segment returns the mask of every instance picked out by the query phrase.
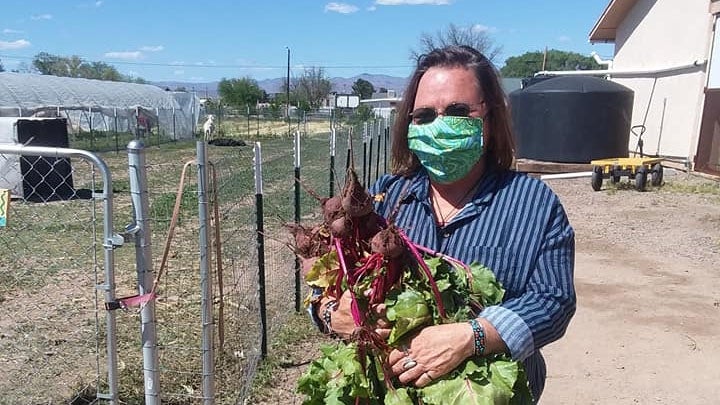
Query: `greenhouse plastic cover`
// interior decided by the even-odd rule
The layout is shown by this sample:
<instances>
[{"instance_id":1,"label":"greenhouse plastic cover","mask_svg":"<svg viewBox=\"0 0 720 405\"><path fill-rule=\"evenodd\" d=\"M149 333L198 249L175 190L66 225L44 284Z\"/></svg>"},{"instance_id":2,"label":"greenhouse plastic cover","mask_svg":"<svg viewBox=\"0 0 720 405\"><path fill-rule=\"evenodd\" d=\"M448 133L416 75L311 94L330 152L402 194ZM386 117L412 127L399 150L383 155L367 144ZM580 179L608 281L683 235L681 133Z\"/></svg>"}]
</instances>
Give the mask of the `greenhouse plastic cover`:
<instances>
[{"instance_id":1,"label":"greenhouse plastic cover","mask_svg":"<svg viewBox=\"0 0 720 405\"><path fill-rule=\"evenodd\" d=\"M0 108L19 108L25 110L32 110L50 107L59 107L63 109L86 109L90 108L111 109L115 108L128 109L139 107L149 109L178 109L182 108L171 93L153 85L51 76L45 75L5 72L0 72Z\"/></svg>"}]
</instances>

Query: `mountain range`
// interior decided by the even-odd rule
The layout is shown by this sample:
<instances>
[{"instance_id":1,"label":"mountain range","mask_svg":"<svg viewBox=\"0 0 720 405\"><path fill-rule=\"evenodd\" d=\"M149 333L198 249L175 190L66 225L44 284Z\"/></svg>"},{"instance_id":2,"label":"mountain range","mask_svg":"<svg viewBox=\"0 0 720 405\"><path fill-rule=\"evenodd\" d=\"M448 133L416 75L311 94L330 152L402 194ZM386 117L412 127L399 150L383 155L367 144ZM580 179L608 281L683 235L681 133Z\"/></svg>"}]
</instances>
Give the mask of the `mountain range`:
<instances>
[{"instance_id":1,"label":"mountain range","mask_svg":"<svg viewBox=\"0 0 720 405\"><path fill-rule=\"evenodd\" d=\"M330 78L331 86L332 91L339 94L348 94L352 93L352 86L358 79L362 79L371 82L377 93L382 88L389 90L393 90L399 95L404 91L408 78L377 74L372 74L364 73L348 78L336 77ZM162 88L171 90L182 89L189 91L194 91L202 98L217 98L219 81L207 82L158 81L150 83ZM257 81L259 87L269 94L273 94L282 92L282 86L286 78L281 77L281 78L266 79Z\"/></svg>"}]
</instances>

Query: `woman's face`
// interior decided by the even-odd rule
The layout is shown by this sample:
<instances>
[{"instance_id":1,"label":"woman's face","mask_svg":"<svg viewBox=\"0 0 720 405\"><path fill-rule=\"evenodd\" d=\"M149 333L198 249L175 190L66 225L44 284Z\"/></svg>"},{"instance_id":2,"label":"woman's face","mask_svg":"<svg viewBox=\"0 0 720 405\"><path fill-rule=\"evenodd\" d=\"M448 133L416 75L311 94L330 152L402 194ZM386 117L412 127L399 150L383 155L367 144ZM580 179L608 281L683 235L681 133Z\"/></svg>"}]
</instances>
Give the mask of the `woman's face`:
<instances>
[{"instance_id":1,"label":"woman's face","mask_svg":"<svg viewBox=\"0 0 720 405\"><path fill-rule=\"evenodd\" d=\"M483 98L483 93L473 71L462 67L432 67L426 71L419 81L413 109L428 107L436 110L438 114L443 115L446 107L454 103L464 103L471 107L469 117L485 117L487 111Z\"/></svg>"}]
</instances>

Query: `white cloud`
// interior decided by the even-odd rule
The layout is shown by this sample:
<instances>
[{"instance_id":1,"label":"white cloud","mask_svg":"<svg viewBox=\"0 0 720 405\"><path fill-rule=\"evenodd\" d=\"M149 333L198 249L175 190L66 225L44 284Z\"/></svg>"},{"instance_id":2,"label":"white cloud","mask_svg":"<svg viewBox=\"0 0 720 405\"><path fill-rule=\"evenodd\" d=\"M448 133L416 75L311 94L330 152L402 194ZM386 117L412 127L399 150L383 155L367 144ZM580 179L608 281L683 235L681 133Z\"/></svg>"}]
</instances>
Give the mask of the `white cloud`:
<instances>
[{"instance_id":1,"label":"white cloud","mask_svg":"<svg viewBox=\"0 0 720 405\"><path fill-rule=\"evenodd\" d=\"M471 31L476 33L480 32L484 32L493 33L498 31L498 29L494 27L490 27L480 24L475 24L470 27Z\"/></svg>"},{"instance_id":2,"label":"white cloud","mask_svg":"<svg viewBox=\"0 0 720 405\"><path fill-rule=\"evenodd\" d=\"M193 63L192 65L197 66L212 66L216 65L216 62L213 60L209 60L207 61L198 61Z\"/></svg>"},{"instance_id":3,"label":"white cloud","mask_svg":"<svg viewBox=\"0 0 720 405\"><path fill-rule=\"evenodd\" d=\"M32 20L50 20L54 17L50 14L45 13L45 14L34 15L32 16L31 17Z\"/></svg>"},{"instance_id":4,"label":"white cloud","mask_svg":"<svg viewBox=\"0 0 720 405\"><path fill-rule=\"evenodd\" d=\"M557 38L558 41L561 42L565 43L572 42L571 38L568 36L562 35Z\"/></svg>"},{"instance_id":5,"label":"white cloud","mask_svg":"<svg viewBox=\"0 0 720 405\"><path fill-rule=\"evenodd\" d=\"M25 48L31 46L31 44L29 41L22 39L18 39L20 40L12 41L0 41L0 50L13 50Z\"/></svg>"},{"instance_id":6,"label":"white cloud","mask_svg":"<svg viewBox=\"0 0 720 405\"><path fill-rule=\"evenodd\" d=\"M158 52L164 50L164 48L162 45L159 45L155 46L143 46L139 48L141 50L139 51L150 52Z\"/></svg>"},{"instance_id":7,"label":"white cloud","mask_svg":"<svg viewBox=\"0 0 720 405\"><path fill-rule=\"evenodd\" d=\"M20 34L24 32L20 30L18 30L8 28L6 28L2 30L3 34Z\"/></svg>"},{"instance_id":8,"label":"white cloud","mask_svg":"<svg viewBox=\"0 0 720 405\"><path fill-rule=\"evenodd\" d=\"M104 1L100 0L96 0L98 1L92 1L85 3L83 3L76 5L76 8L80 9L99 8L103 5Z\"/></svg>"},{"instance_id":9,"label":"white cloud","mask_svg":"<svg viewBox=\"0 0 720 405\"><path fill-rule=\"evenodd\" d=\"M453 0L375 0L374 4L379 5L391 6L400 5L447 5L451 4Z\"/></svg>"},{"instance_id":10,"label":"white cloud","mask_svg":"<svg viewBox=\"0 0 720 405\"><path fill-rule=\"evenodd\" d=\"M142 58L142 52L138 51L113 51L111 52L107 52L103 55L108 58L134 60Z\"/></svg>"},{"instance_id":11,"label":"white cloud","mask_svg":"<svg viewBox=\"0 0 720 405\"><path fill-rule=\"evenodd\" d=\"M171 64L169 65L181 66L187 64L183 61L173 61L169 63Z\"/></svg>"},{"instance_id":12,"label":"white cloud","mask_svg":"<svg viewBox=\"0 0 720 405\"><path fill-rule=\"evenodd\" d=\"M175 70L174 69L173 74L177 76L184 75L185 73L185 71L183 70Z\"/></svg>"},{"instance_id":13,"label":"white cloud","mask_svg":"<svg viewBox=\"0 0 720 405\"><path fill-rule=\"evenodd\" d=\"M357 12L359 9L355 6L350 4L342 3L332 2L325 5L324 11L326 12L330 11L331 12L335 12L343 14L349 14Z\"/></svg>"}]
</instances>

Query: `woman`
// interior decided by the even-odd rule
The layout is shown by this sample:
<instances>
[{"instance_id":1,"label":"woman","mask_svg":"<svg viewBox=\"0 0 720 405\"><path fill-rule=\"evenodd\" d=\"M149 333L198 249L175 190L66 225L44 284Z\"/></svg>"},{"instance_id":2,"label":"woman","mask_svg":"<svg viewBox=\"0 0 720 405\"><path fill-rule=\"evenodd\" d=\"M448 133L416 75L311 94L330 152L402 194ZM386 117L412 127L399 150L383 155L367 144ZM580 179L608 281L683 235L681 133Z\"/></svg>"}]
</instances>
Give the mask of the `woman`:
<instances>
[{"instance_id":1,"label":"woman","mask_svg":"<svg viewBox=\"0 0 720 405\"><path fill-rule=\"evenodd\" d=\"M376 197L376 212L393 220L416 243L469 263L478 262L490 268L506 290L503 304L485 308L472 321L425 327L401 350L392 350L387 363L401 382L421 387L448 373L470 356L509 353L513 359L524 362L533 395L537 402L543 390L546 372L540 349L563 335L575 310L575 296L573 282L574 252L574 234L557 196L540 181L510 170L513 146L507 102L496 71L487 58L473 48L460 45L435 50L421 57L397 111L392 148L392 175L384 176L370 190ZM342 335L350 334L354 326L348 313L349 299L345 295L331 312L320 309L333 331ZM386 322L378 321L379 332L386 335Z\"/></svg>"}]
</instances>

